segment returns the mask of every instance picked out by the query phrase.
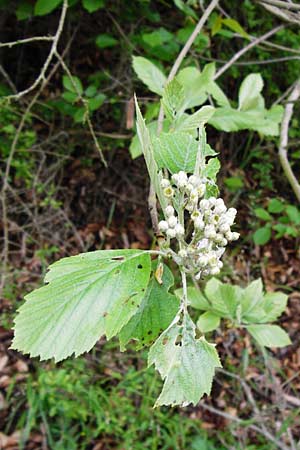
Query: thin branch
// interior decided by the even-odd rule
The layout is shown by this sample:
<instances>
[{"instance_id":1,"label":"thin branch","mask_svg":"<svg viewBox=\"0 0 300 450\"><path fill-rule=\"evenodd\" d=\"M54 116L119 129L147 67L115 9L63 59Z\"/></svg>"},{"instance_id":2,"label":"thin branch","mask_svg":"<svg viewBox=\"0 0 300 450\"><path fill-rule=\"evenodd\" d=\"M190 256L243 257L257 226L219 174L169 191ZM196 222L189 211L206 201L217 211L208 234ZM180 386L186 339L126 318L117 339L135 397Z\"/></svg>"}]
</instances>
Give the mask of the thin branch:
<instances>
[{"instance_id":1,"label":"thin branch","mask_svg":"<svg viewBox=\"0 0 300 450\"><path fill-rule=\"evenodd\" d=\"M60 18L57 30L55 35L52 39L52 45L50 51L42 68L39 75L36 79L31 86L24 90L12 95L6 96L6 99L18 99L32 91L42 83L44 82L46 73L53 58L57 50L58 43L62 33L66 16L68 5L68 0L64 0L63 4Z\"/></svg>"},{"instance_id":2,"label":"thin branch","mask_svg":"<svg viewBox=\"0 0 300 450\"><path fill-rule=\"evenodd\" d=\"M10 42L0 43L0 48L7 47L11 48L17 45L25 44L38 41L53 41L55 38L55 36L35 36L37 37L32 37L18 40Z\"/></svg>"},{"instance_id":3,"label":"thin branch","mask_svg":"<svg viewBox=\"0 0 300 450\"><path fill-rule=\"evenodd\" d=\"M276 6L289 10L293 10L300 11L300 6L299 4L291 3L279 0L263 0L264 3L267 3L271 5ZM259 2L260 4L260 1Z\"/></svg>"},{"instance_id":4,"label":"thin branch","mask_svg":"<svg viewBox=\"0 0 300 450\"><path fill-rule=\"evenodd\" d=\"M234 64L238 59L252 48L262 42L269 38L271 36L275 34L279 31L284 28L284 25L280 25L269 31L263 35L257 38L251 42L239 51L222 67L221 67L215 75L214 80L218 78Z\"/></svg>"},{"instance_id":5,"label":"thin branch","mask_svg":"<svg viewBox=\"0 0 300 450\"><path fill-rule=\"evenodd\" d=\"M292 116L294 107L294 103L299 99L300 95L300 79L295 84L295 85L290 95L287 100L281 126L281 130L280 137L278 153L280 162L285 175L287 178L296 196L298 201L300 202L300 186L298 181L294 174L289 162L287 153L288 141L289 124Z\"/></svg>"},{"instance_id":6,"label":"thin branch","mask_svg":"<svg viewBox=\"0 0 300 450\"><path fill-rule=\"evenodd\" d=\"M240 66L257 65L264 65L276 63L281 62L287 62L293 60L300 60L300 55L298 56L289 56L270 59L260 60L255 60L236 62L232 64L235 65ZM213 58L206 57L202 56L202 59L208 61L212 61L218 63L227 63L227 61L225 60Z\"/></svg>"}]
</instances>

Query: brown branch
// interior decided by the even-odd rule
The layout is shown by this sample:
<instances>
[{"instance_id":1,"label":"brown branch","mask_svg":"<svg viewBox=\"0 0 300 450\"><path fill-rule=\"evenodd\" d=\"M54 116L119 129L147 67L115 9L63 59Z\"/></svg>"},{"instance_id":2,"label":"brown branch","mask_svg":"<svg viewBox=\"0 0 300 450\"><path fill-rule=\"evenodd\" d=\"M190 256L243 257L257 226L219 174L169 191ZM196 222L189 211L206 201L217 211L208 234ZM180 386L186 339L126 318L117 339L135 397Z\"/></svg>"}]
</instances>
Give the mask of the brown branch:
<instances>
[{"instance_id":1,"label":"brown branch","mask_svg":"<svg viewBox=\"0 0 300 450\"><path fill-rule=\"evenodd\" d=\"M291 186L298 201L300 202L300 186L298 180L294 174L289 162L287 150L288 146L288 138L289 126L292 115L293 114L294 104L300 97L300 80L298 80L295 85L290 95L287 100L281 126L281 130L280 137L278 153L280 162L285 175L289 182Z\"/></svg>"}]
</instances>

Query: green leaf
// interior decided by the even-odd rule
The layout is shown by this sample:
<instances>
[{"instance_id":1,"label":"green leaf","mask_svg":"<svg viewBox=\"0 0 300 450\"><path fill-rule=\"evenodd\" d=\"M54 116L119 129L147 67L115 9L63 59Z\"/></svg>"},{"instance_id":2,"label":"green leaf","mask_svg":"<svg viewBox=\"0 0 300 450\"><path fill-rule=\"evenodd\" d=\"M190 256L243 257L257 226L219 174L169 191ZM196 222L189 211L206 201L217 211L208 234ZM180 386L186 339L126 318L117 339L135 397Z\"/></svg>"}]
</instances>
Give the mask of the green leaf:
<instances>
[{"instance_id":1,"label":"green leaf","mask_svg":"<svg viewBox=\"0 0 300 450\"><path fill-rule=\"evenodd\" d=\"M280 292L269 292L271 293L266 293L264 297L263 306L265 313L264 322L271 322L276 320L285 310L287 305L288 297L288 296Z\"/></svg>"},{"instance_id":2,"label":"green leaf","mask_svg":"<svg viewBox=\"0 0 300 450\"><path fill-rule=\"evenodd\" d=\"M265 245L270 240L271 236L271 228L269 227L262 227L258 229L257 229L254 234L253 236L253 240L256 245Z\"/></svg>"},{"instance_id":3,"label":"green leaf","mask_svg":"<svg viewBox=\"0 0 300 450\"><path fill-rule=\"evenodd\" d=\"M80 108L76 108L74 115L73 113L73 118L76 123L83 123L85 121L87 112L86 113L86 109L83 107L78 107Z\"/></svg>"},{"instance_id":4,"label":"green leaf","mask_svg":"<svg viewBox=\"0 0 300 450\"><path fill-rule=\"evenodd\" d=\"M215 108L207 105L202 107L198 111L191 115L187 115L179 121L179 122L176 126L176 131L187 132L193 131L195 130L202 127L205 123L206 124L213 115L215 111Z\"/></svg>"},{"instance_id":5,"label":"green leaf","mask_svg":"<svg viewBox=\"0 0 300 450\"><path fill-rule=\"evenodd\" d=\"M82 4L85 9L90 13L92 13L104 7L105 5L105 1L103 0L82 0Z\"/></svg>"},{"instance_id":6,"label":"green leaf","mask_svg":"<svg viewBox=\"0 0 300 450\"><path fill-rule=\"evenodd\" d=\"M37 0L37 2L35 4L34 11L34 15L36 15L40 16L45 15L51 12L55 9L61 4L63 0Z\"/></svg>"},{"instance_id":7,"label":"green leaf","mask_svg":"<svg viewBox=\"0 0 300 450\"><path fill-rule=\"evenodd\" d=\"M220 87L218 86L216 82L212 81L208 84L207 89L207 91L213 98L217 103L220 106L230 107L230 103L227 97Z\"/></svg>"},{"instance_id":8,"label":"green leaf","mask_svg":"<svg viewBox=\"0 0 300 450\"><path fill-rule=\"evenodd\" d=\"M247 76L243 81L240 87L239 92L239 110L245 111L257 108L260 104L260 100L261 98L260 93L263 88L263 80L260 74L253 73Z\"/></svg>"},{"instance_id":9,"label":"green leaf","mask_svg":"<svg viewBox=\"0 0 300 450\"><path fill-rule=\"evenodd\" d=\"M193 17L196 20L198 20L198 17L194 10L188 6L188 4L182 0L173 0L175 5L177 6L177 8L184 12L185 15Z\"/></svg>"},{"instance_id":10,"label":"green leaf","mask_svg":"<svg viewBox=\"0 0 300 450\"><path fill-rule=\"evenodd\" d=\"M204 291L206 296L209 300L211 304L214 311L222 316L221 317L234 319L236 314L237 307L239 303L242 294L242 290L237 286L222 283L215 278L211 278L207 283Z\"/></svg>"},{"instance_id":11,"label":"green leaf","mask_svg":"<svg viewBox=\"0 0 300 450\"><path fill-rule=\"evenodd\" d=\"M268 211L262 208L258 208L254 209L255 214L258 218L263 220L266 221L272 221L273 219L273 218L268 212Z\"/></svg>"},{"instance_id":12,"label":"green leaf","mask_svg":"<svg viewBox=\"0 0 300 450\"><path fill-rule=\"evenodd\" d=\"M19 0L18 5L15 11L16 16L18 21L25 20L31 18L33 14L33 5L25 0Z\"/></svg>"},{"instance_id":13,"label":"green leaf","mask_svg":"<svg viewBox=\"0 0 300 450\"><path fill-rule=\"evenodd\" d=\"M131 142L129 150L130 150L131 157L134 159L143 154L142 148L137 133L133 138ZM150 140L152 141L156 138L157 134L157 121L154 121L147 124L147 128L150 136ZM169 121L164 119L163 124L163 131L167 131L169 128Z\"/></svg>"},{"instance_id":14,"label":"green leaf","mask_svg":"<svg viewBox=\"0 0 300 450\"><path fill-rule=\"evenodd\" d=\"M216 181L217 175L221 167L220 162L218 158L211 158L205 166L203 172L203 176L204 176L214 181Z\"/></svg>"},{"instance_id":15,"label":"green leaf","mask_svg":"<svg viewBox=\"0 0 300 450\"><path fill-rule=\"evenodd\" d=\"M300 223L300 212L298 208L292 205L288 205L286 208L286 212L290 220L297 225L299 225Z\"/></svg>"},{"instance_id":16,"label":"green leaf","mask_svg":"<svg viewBox=\"0 0 300 450\"><path fill-rule=\"evenodd\" d=\"M62 97L65 100L70 103L73 103L78 99L78 95L76 93L67 91L68 92L63 92Z\"/></svg>"},{"instance_id":17,"label":"green leaf","mask_svg":"<svg viewBox=\"0 0 300 450\"><path fill-rule=\"evenodd\" d=\"M183 86L185 93L185 109L193 108L202 104L206 101L207 97L207 92L215 74L215 63L211 63L204 66L202 73L194 67L188 67L181 70L176 77L179 83Z\"/></svg>"},{"instance_id":18,"label":"green leaf","mask_svg":"<svg viewBox=\"0 0 300 450\"><path fill-rule=\"evenodd\" d=\"M140 349L145 345L150 345L156 340L160 333L168 327L174 318L179 308L179 301L176 296L168 292L170 288L174 283L174 279L171 271L165 264L163 267L162 284L159 284L154 274L149 282L148 287L137 312L123 328L119 335L121 350L125 350L125 345L132 339L137 340L136 349ZM157 264L154 264L155 271Z\"/></svg>"},{"instance_id":19,"label":"green leaf","mask_svg":"<svg viewBox=\"0 0 300 450\"><path fill-rule=\"evenodd\" d=\"M136 97L135 98L135 104L137 119L136 125L137 127L137 132L142 149L150 179L154 186L154 189L159 200L161 206L164 210L167 205L166 199L163 194L161 186L162 174L158 169L157 164L155 160L154 153L150 136L149 131L146 126L139 107Z\"/></svg>"},{"instance_id":20,"label":"green leaf","mask_svg":"<svg viewBox=\"0 0 300 450\"><path fill-rule=\"evenodd\" d=\"M251 325L246 328L252 336L261 346L270 347L283 347L291 344L290 338L286 332L280 327L276 325L268 325L262 324L264 325Z\"/></svg>"},{"instance_id":21,"label":"green leaf","mask_svg":"<svg viewBox=\"0 0 300 450\"><path fill-rule=\"evenodd\" d=\"M133 56L133 66L134 70L139 78L151 91L156 93L162 96L163 94L163 89L166 82L166 77L152 62L145 58L137 56Z\"/></svg>"},{"instance_id":22,"label":"green leaf","mask_svg":"<svg viewBox=\"0 0 300 450\"><path fill-rule=\"evenodd\" d=\"M64 77L63 75L63 84L64 88L71 92L76 94L78 95L82 95L83 91L83 87L81 81L78 77L74 76L72 76L72 81L69 76L65 75Z\"/></svg>"},{"instance_id":23,"label":"green leaf","mask_svg":"<svg viewBox=\"0 0 300 450\"><path fill-rule=\"evenodd\" d=\"M96 251L62 259L50 266L49 271L45 278L47 285L30 293L25 297L26 301L21 307L15 321L15 335L12 348L28 353L32 356L40 356L42 360L54 357L56 361L60 361L75 353L75 357L91 349L103 334L110 338L116 335L137 311L148 285L151 267L151 261L148 253L138 250L112 250L110 251Z\"/></svg>"},{"instance_id":24,"label":"green leaf","mask_svg":"<svg viewBox=\"0 0 300 450\"><path fill-rule=\"evenodd\" d=\"M220 317L212 312L213 311L207 311L199 316L197 323L197 326L199 330L203 333L209 332L214 330L219 327L220 323Z\"/></svg>"},{"instance_id":25,"label":"green leaf","mask_svg":"<svg viewBox=\"0 0 300 450\"><path fill-rule=\"evenodd\" d=\"M211 35L214 36L222 29L222 22L223 24L222 16L220 15L216 15L215 19L213 21L211 31Z\"/></svg>"},{"instance_id":26,"label":"green leaf","mask_svg":"<svg viewBox=\"0 0 300 450\"><path fill-rule=\"evenodd\" d=\"M194 169L195 165L198 148L198 143L189 133L175 132L173 133L161 133L159 137L154 138L153 142L155 158L159 168L166 168L173 174L182 170L188 173L192 173Z\"/></svg>"},{"instance_id":27,"label":"green leaf","mask_svg":"<svg viewBox=\"0 0 300 450\"><path fill-rule=\"evenodd\" d=\"M259 279L252 281L242 292L241 302L242 310L242 319L251 322L256 321L259 317L260 314L263 314L263 299L264 297L262 281L260 277Z\"/></svg>"},{"instance_id":28,"label":"green leaf","mask_svg":"<svg viewBox=\"0 0 300 450\"><path fill-rule=\"evenodd\" d=\"M174 35L171 33L166 29L162 27L159 28L149 33L143 33L142 36L142 40L148 45L153 48L161 46L166 43L174 40Z\"/></svg>"},{"instance_id":29,"label":"green leaf","mask_svg":"<svg viewBox=\"0 0 300 450\"><path fill-rule=\"evenodd\" d=\"M230 18L224 18L223 20L222 18L222 23L230 29L235 32L248 39L249 37L248 33L244 30L244 29L239 23L239 22L234 19Z\"/></svg>"},{"instance_id":30,"label":"green leaf","mask_svg":"<svg viewBox=\"0 0 300 450\"><path fill-rule=\"evenodd\" d=\"M188 315L184 315L182 326L176 323L165 331L161 335L150 349L148 361L149 366L153 364L160 373L164 381L164 386L155 406L168 405L177 405L186 406L191 403L196 405L205 393L209 395L211 390L212 382L216 367L222 367L214 345L207 342L204 338L196 339L195 334L195 326Z\"/></svg>"},{"instance_id":31,"label":"green leaf","mask_svg":"<svg viewBox=\"0 0 300 450\"><path fill-rule=\"evenodd\" d=\"M276 213L274 214L281 213L284 209L284 204L279 200L275 198L269 201L268 207L268 211L271 213Z\"/></svg>"},{"instance_id":32,"label":"green leaf","mask_svg":"<svg viewBox=\"0 0 300 450\"><path fill-rule=\"evenodd\" d=\"M98 48L109 48L118 45L118 40L113 37L113 36L106 34L100 34L96 37L95 42Z\"/></svg>"},{"instance_id":33,"label":"green leaf","mask_svg":"<svg viewBox=\"0 0 300 450\"><path fill-rule=\"evenodd\" d=\"M172 119L178 116L182 110L183 105L185 96L184 95L184 90L181 84L175 78L166 85L163 92L163 96L162 101L166 115L171 119Z\"/></svg>"},{"instance_id":34,"label":"green leaf","mask_svg":"<svg viewBox=\"0 0 300 450\"><path fill-rule=\"evenodd\" d=\"M90 111L94 111L98 109L103 103L106 98L106 97L104 94L100 93L93 97L88 99L88 106Z\"/></svg>"}]
</instances>

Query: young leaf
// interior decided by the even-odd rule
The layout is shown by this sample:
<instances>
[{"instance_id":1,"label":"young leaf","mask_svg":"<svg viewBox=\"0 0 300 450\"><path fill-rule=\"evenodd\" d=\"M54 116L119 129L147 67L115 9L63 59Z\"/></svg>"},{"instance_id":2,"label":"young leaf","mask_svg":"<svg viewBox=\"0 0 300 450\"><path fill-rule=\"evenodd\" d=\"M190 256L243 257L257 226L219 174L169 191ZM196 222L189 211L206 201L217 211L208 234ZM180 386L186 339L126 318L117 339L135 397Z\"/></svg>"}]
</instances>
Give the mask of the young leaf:
<instances>
[{"instance_id":1,"label":"young leaf","mask_svg":"<svg viewBox=\"0 0 300 450\"><path fill-rule=\"evenodd\" d=\"M162 101L164 108L166 114L171 120L178 116L182 110L185 98L184 94L184 90L181 84L175 78L167 84L164 89Z\"/></svg>"},{"instance_id":2,"label":"young leaf","mask_svg":"<svg viewBox=\"0 0 300 450\"><path fill-rule=\"evenodd\" d=\"M226 25L228 28L246 38L246 39L250 38L248 34L240 24L235 19L229 18L224 18L223 20L222 18L222 23Z\"/></svg>"},{"instance_id":3,"label":"young leaf","mask_svg":"<svg viewBox=\"0 0 300 450\"><path fill-rule=\"evenodd\" d=\"M226 106L230 107L230 103L227 97L220 87L218 86L216 82L212 81L208 84L207 89L207 91L213 98L216 101L219 106Z\"/></svg>"},{"instance_id":4,"label":"young leaf","mask_svg":"<svg viewBox=\"0 0 300 450\"><path fill-rule=\"evenodd\" d=\"M205 65L202 73L194 67L188 67L181 70L176 77L176 78L183 87L185 92L185 110L202 104L206 101L207 97L207 91L213 79L215 72L215 67L214 63Z\"/></svg>"},{"instance_id":5,"label":"young leaf","mask_svg":"<svg viewBox=\"0 0 300 450\"><path fill-rule=\"evenodd\" d=\"M273 213L276 214L281 213L284 209L284 204L279 200L275 198L274 198L270 200L268 206L268 211L273 214Z\"/></svg>"},{"instance_id":6,"label":"young leaf","mask_svg":"<svg viewBox=\"0 0 300 450\"><path fill-rule=\"evenodd\" d=\"M258 319L263 313L263 300L264 296L263 291L263 286L261 278L253 281L243 290L241 299L242 313L242 319L247 321L252 322Z\"/></svg>"},{"instance_id":7,"label":"young leaf","mask_svg":"<svg viewBox=\"0 0 300 450\"><path fill-rule=\"evenodd\" d=\"M143 154L143 152L142 147L137 134L133 137L133 138L131 142L129 150L130 150L131 157L134 159ZM152 121L154 122L151 122L146 125L149 133L151 143L156 137L157 135L157 121ZM163 131L167 131L169 128L169 121L165 119L163 122Z\"/></svg>"},{"instance_id":8,"label":"young leaf","mask_svg":"<svg viewBox=\"0 0 300 450\"><path fill-rule=\"evenodd\" d=\"M208 310L212 307L208 301L204 296L199 289L193 286L189 286L187 289L187 295L189 304L195 309L201 310L204 311ZM174 293L180 298L182 295L182 289L177 289Z\"/></svg>"},{"instance_id":9,"label":"young leaf","mask_svg":"<svg viewBox=\"0 0 300 450\"><path fill-rule=\"evenodd\" d=\"M239 110L244 111L255 109L260 105L261 98L260 93L263 88L263 80L260 74L253 73L247 76L243 81L240 87L239 92Z\"/></svg>"},{"instance_id":10,"label":"young leaf","mask_svg":"<svg viewBox=\"0 0 300 450\"><path fill-rule=\"evenodd\" d=\"M253 236L254 243L257 245L264 245L270 240L271 236L271 228L266 226L264 227L262 227L256 230Z\"/></svg>"},{"instance_id":11,"label":"young leaf","mask_svg":"<svg viewBox=\"0 0 300 450\"><path fill-rule=\"evenodd\" d=\"M221 166L220 162L218 158L211 158L205 166L203 172L203 176L204 176L214 181L216 181L217 175L219 171Z\"/></svg>"},{"instance_id":12,"label":"young leaf","mask_svg":"<svg viewBox=\"0 0 300 450\"><path fill-rule=\"evenodd\" d=\"M175 132L173 133L161 133L160 136L153 140L155 159L160 168L167 168L172 173L176 173L181 170L191 174L194 170L198 148L198 143L189 133Z\"/></svg>"},{"instance_id":13,"label":"young leaf","mask_svg":"<svg viewBox=\"0 0 300 450\"><path fill-rule=\"evenodd\" d=\"M139 78L143 83L147 85L150 90L162 96L165 83L166 83L166 76L150 61L143 57L133 56L133 66L134 70Z\"/></svg>"},{"instance_id":14,"label":"young leaf","mask_svg":"<svg viewBox=\"0 0 300 450\"><path fill-rule=\"evenodd\" d=\"M57 362L73 354L77 356L84 352L89 351L103 334L110 338L116 335L137 311L143 297L148 284L151 267L151 261L148 253L138 250L112 250L110 251L94 251L63 259L50 266L49 271L45 278L47 285L30 293L25 297L26 301L20 308L15 321L15 335L12 348L28 353L32 356L40 356L42 360L54 357Z\"/></svg>"},{"instance_id":15,"label":"young leaf","mask_svg":"<svg viewBox=\"0 0 300 450\"><path fill-rule=\"evenodd\" d=\"M106 34L101 34L96 37L95 42L98 48L109 48L118 45L118 40L113 37L113 36Z\"/></svg>"},{"instance_id":16,"label":"young leaf","mask_svg":"<svg viewBox=\"0 0 300 450\"><path fill-rule=\"evenodd\" d=\"M72 76L72 81L69 76L63 76L63 84L64 88L73 93L78 95L78 94L82 95L83 91L83 87L81 81L78 77L74 76Z\"/></svg>"},{"instance_id":17,"label":"young leaf","mask_svg":"<svg viewBox=\"0 0 300 450\"><path fill-rule=\"evenodd\" d=\"M207 283L205 287L205 293L206 297L210 300L213 310L217 313L224 317L233 319L235 318L236 310L240 300L242 294L242 290L237 286L233 286L229 284L225 284L221 282L215 278L211 278Z\"/></svg>"},{"instance_id":18,"label":"young leaf","mask_svg":"<svg viewBox=\"0 0 300 450\"><path fill-rule=\"evenodd\" d=\"M63 0L37 0L37 1L34 8L34 15L36 15L40 16L45 15L53 11L57 6L61 4Z\"/></svg>"},{"instance_id":19,"label":"young leaf","mask_svg":"<svg viewBox=\"0 0 300 450\"><path fill-rule=\"evenodd\" d=\"M262 208L256 208L254 211L256 216L261 219L265 221L272 221L273 218L272 217L268 212L268 211Z\"/></svg>"},{"instance_id":20,"label":"young leaf","mask_svg":"<svg viewBox=\"0 0 300 450\"><path fill-rule=\"evenodd\" d=\"M160 204L163 209L168 205L162 191L161 184L162 176L161 171L159 172L155 159L149 131L146 126L138 105L136 97L135 98L135 103L137 119L137 132L144 156L150 178L154 186L155 191L158 197Z\"/></svg>"},{"instance_id":21,"label":"young leaf","mask_svg":"<svg viewBox=\"0 0 300 450\"><path fill-rule=\"evenodd\" d=\"M283 347L291 344L290 338L283 328L276 325L268 325L262 324L264 325L251 325L246 328L252 336L261 346L270 347Z\"/></svg>"},{"instance_id":22,"label":"young leaf","mask_svg":"<svg viewBox=\"0 0 300 450\"><path fill-rule=\"evenodd\" d=\"M105 6L105 1L103 0L82 0L83 7L90 13L92 13L96 11Z\"/></svg>"},{"instance_id":23,"label":"young leaf","mask_svg":"<svg viewBox=\"0 0 300 450\"><path fill-rule=\"evenodd\" d=\"M145 345L149 345L158 337L160 333L168 327L174 318L179 308L179 301L176 296L168 292L170 288L174 283L174 279L171 271L165 264L163 266L162 284L159 284L154 275L152 277L148 285L148 287L137 312L123 328L119 335L121 349L125 351L125 345L132 339L137 340L136 349L140 349ZM154 270L157 267L155 263Z\"/></svg>"},{"instance_id":24,"label":"young leaf","mask_svg":"<svg viewBox=\"0 0 300 450\"><path fill-rule=\"evenodd\" d=\"M168 405L179 405L186 406L191 403L196 405L205 393L209 395L211 390L212 382L216 367L222 367L214 345L207 342L204 338L196 339L195 334L195 326L189 316L185 315L183 319L182 325L175 323L161 335L150 349L148 361L149 366L153 364L160 373L164 381L164 386L155 406Z\"/></svg>"},{"instance_id":25,"label":"young leaf","mask_svg":"<svg viewBox=\"0 0 300 450\"><path fill-rule=\"evenodd\" d=\"M264 322L270 322L274 321L285 311L287 304L288 296L280 292L271 292L265 294L263 301L263 307L265 312L265 316L263 319ZM258 321L262 323L262 320Z\"/></svg>"},{"instance_id":26,"label":"young leaf","mask_svg":"<svg viewBox=\"0 0 300 450\"><path fill-rule=\"evenodd\" d=\"M197 323L197 326L199 330L203 333L209 332L214 330L219 327L220 321L220 317L212 312L213 311L207 311L199 316Z\"/></svg>"},{"instance_id":27,"label":"young leaf","mask_svg":"<svg viewBox=\"0 0 300 450\"><path fill-rule=\"evenodd\" d=\"M208 122L213 115L215 111L215 108L211 106L207 105L205 106L204 106L192 115L187 115L178 122L176 126L176 130L179 131L184 132L188 132L193 131L201 127Z\"/></svg>"}]
</instances>

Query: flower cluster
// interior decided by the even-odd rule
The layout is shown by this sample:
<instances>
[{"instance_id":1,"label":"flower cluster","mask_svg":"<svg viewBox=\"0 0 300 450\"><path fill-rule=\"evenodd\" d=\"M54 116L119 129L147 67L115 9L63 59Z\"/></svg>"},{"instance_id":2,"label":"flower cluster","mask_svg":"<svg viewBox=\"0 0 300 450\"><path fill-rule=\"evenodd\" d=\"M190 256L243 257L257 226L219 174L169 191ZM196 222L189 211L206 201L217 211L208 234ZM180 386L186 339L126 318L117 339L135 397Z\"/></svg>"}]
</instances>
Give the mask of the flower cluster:
<instances>
[{"instance_id":1,"label":"flower cluster","mask_svg":"<svg viewBox=\"0 0 300 450\"><path fill-rule=\"evenodd\" d=\"M237 212L235 208L226 208L223 199L214 197L204 198L209 180L194 175L188 176L182 171L172 176L171 180L163 179L161 183L165 197L168 199L168 205L164 212L166 218L159 223L159 229L166 237L168 242L175 237L179 243L179 253L180 263L188 272L196 274L196 278L207 275L215 275L219 273L223 265L221 258L228 242L239 239L239 233L230 231Z\"/></svg>"}]
</instances>

